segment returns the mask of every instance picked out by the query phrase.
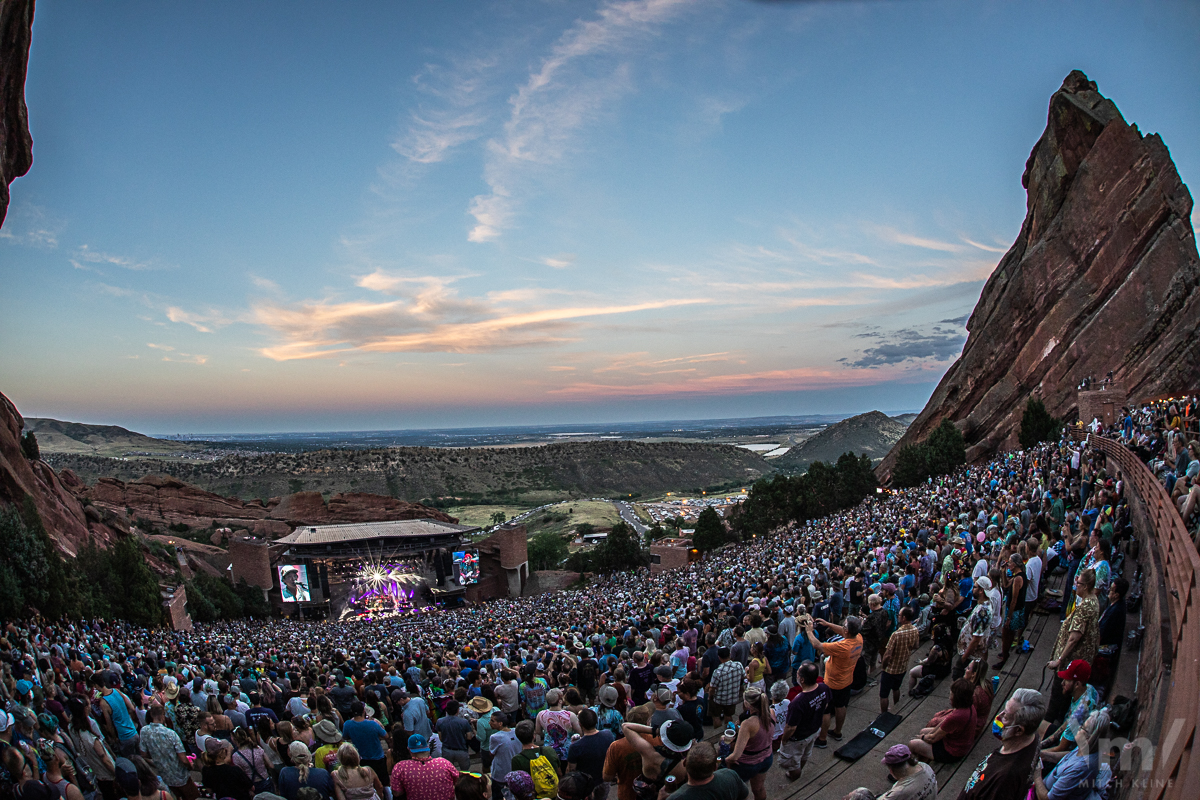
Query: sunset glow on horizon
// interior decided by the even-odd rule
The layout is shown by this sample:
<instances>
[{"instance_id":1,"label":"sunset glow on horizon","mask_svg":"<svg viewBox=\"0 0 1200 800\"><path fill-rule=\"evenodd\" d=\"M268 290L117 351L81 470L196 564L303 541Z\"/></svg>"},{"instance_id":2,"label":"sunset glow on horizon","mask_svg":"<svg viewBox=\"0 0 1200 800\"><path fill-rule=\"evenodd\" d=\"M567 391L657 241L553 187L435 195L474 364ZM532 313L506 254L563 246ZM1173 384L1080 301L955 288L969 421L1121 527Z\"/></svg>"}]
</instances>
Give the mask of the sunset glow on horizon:
<instances>
[{"instance_id":1,"label":"sunset glow on horizon","mask_svg":"<svg viewBox=\"0 0 1200 800\"><path fill-rule=\"evenodd\" d=\"M1200 77L1200 10L1193 4L1079 6L1041 3L761 3L730 0L612 0L586 3L384 4L215 6L43 3L37 7L26 92L34 144L34 168L15 183L0 242L5 291L0 302L0 389L26 415L121 425L150 433L336 430L917 411L959 352L982 285L1017 236L1027 206L1020 173L1045 124L1048 99L1071 69L1082 68L1143 132L1160 132L1185 182L1200 172L1200 106L1190 100Z\"/></svg>"}]
</instances>

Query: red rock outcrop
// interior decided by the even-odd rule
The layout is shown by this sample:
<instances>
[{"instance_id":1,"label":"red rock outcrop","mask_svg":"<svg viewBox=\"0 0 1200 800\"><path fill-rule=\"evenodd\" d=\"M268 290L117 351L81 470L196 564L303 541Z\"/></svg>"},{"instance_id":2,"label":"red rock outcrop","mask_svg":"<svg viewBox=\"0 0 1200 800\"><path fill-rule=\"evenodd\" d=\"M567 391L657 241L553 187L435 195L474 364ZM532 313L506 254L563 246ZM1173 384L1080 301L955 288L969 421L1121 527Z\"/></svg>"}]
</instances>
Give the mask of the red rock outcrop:
<instances>
[{"instance_id":1,"label":"red rock outcrop","mask_svg":"<svg viewBox=\"0 0 1200 800\"><path fill-rule=\"evenodd\" d=\"M336 494L326 502L318 492L304 492L270 500L265 506L259 499L248 502L211 493L173 478L153 475L128 483L103 477L91 488L68 469L58 476L46 463L25 458L20 441L24 421L14 405L0 393L0 503L21 504L27 494L32 497L48 531L62 551L73 556L91 539L106 545L117 536L129 532L129 521L144 518L165 525L182 522L192 528L223 527L245 529L265 537L283 536L299 525L381 521L426 518L449 522L457 520L436 509L383 496L358 493Z\"/></svg>"},{"instance_id":2,"label":"red rock outcrop","mask_svg":"<svg viewBox=\"0 0 1200 800\"><path fill-rule=\"evenodd\" d=\"M9 185L15 178L25 175L32 165L32 138L29 130L24 91L31 40L34 9L34 0L0 0L0 227L5 218L9 201Z\"/></svg>"},{"instance_id":3,"label":"red rock outcrop","mask_svg":"<svg viewBox=\"0 0 1200 800\"><path fill-rule=\"evenodd\" d=\"M122 529L121 521L99 509L86 507L45 462L28 460L22 452L20 438L24 422L16 408L6 396L0 393L0 503L20 505L26 496L31 496L47 530L63 552L74 555L92 536L105 543L110 542Z\"/></svg>"},{"instance_id":4,"label":"red rock outcrop","mask_svg":"<svg viewBox=\"0 0 1200 800\"><path fill-rule=\"evenodd\" d=\"M273 537L287 535L296 526L425 518L449 522L457 520L436 509L383 496L359 493L335 494L326 502L319 492L302 492L270 500L264 505L260 500L244 501L211 493L170 477L153 475L126 483L112 478L101 478L92 488L80 483L73 473L65 471L70 477L67 482L78 497L88 500L95 506L126 515L131 519L143 518L166 525L182 522L192 528L223 527L249 530L258 536Z\"/></svg>"},{"instance_id":5,"label":"red rock outcrop","mask_svg":"<svg viewBox=\"0 0 1200 800\"><path fill-rule=\"evenodd\" d=\"M977 460L1002 447L1014 447L1027 398L1039 395L1053 415L1069 419L1076 415L1076 388L1085 377L1103 378L1109 370L1133 400L1195 389L1200 379L1200 264L1190 217L1193 201L1159 135L1142 135L1081 71L1073 71L1051 98L1047 127L1028 159L1022 180L1027 192L1027 214L1018 238L989 278L967 326L970 332L961 357L950 367L924 409L876 471L882 481L888 478L900 447L923 440L947 417L960 427L968 445L968 460Z\"/></svg>"}]
</instances>

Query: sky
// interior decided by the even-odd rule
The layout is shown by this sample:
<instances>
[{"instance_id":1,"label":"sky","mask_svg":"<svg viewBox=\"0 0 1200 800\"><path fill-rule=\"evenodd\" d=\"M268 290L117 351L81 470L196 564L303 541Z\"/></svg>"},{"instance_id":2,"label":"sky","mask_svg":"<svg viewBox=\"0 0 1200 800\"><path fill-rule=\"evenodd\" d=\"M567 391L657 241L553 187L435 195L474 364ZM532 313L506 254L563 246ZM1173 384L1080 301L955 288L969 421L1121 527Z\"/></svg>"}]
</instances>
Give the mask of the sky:
<instances>
[{"instance_id":1,"label":"sky","mask_svg":"<svg viewBox=\"0 0 1200 800\"><path fill-rule=\"evenodd\" d=\"M344 430L920 410L966 340L965 324L983 284L1019 231L1025 208L1021 171L1045 124L1048 99L1071 69L1081 68L1141 131L1161 133L1186 183L1200 175L1200 4L1188 3L656 0L503 2L91 3L62 0L38 4L26 89L35 158L31 172L13 183L9 215L0 234L0 388L25 415L121 425L150 433Z\"/></svg>"}]
</instances>

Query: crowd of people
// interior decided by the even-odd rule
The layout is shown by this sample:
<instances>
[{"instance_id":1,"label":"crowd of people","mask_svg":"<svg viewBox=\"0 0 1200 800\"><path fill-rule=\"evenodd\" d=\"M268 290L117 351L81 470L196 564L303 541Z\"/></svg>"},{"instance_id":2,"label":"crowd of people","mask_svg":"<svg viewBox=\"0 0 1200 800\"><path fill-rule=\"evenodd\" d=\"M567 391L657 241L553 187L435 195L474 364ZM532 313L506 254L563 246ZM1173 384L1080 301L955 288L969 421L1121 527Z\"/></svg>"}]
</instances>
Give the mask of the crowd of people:
<instances>
[{"instance_id":1,"label":"crowd of people","mask_svg":"<svg viewBox=\"0 0 1200 800\"><path fill-rule=\"evenodd\" d=\"M1200 423L1197 418L1197 398L1184 396L1146 404L1136 407L1123 407L1117 419L1106 427L1098 418L1092 421L1089 430L1117 439L1135 452L1157 475L1176 506L1195 543L1200 543Z\"/></svg>"},{"instance_id":2,"label":"crowd of people","mask_svg":"<svg viewBox=\"0 0 1200 800\"><path fill-rule=\"evenodd\" d=\"M935 715L912 742L888 748L874 789L863 787L856 795L902 800L935 796L935 764L962 761L988 729L1000 732L999 747L971 772L964 798L1093 798L1108 778L1107 767L1085 744L1107 729L1104 703L1120 654L1129 584L1122 575L1122 543L1132 532L1120 482L1106 473L1103 458L1064 440L1002 455L913 489L874 495L854 508L716 551L690 566L653 575L640 571L597 577L588 587L385 621L250 620L198 625L190 632L139 629L117 621L10 621L0 637L0 791L23 800L194 800L201 795L239 800L401 800L599 798L614 791L618 800L766 798L766 778L776 768L789 782L801 779L815 749L843 741L849 699L876 686L883 712L899 703L902 691L927 695L938 680L951 679L950 708ZM1049 664L1057 677L1047 693L1023 687L998 704L988 675L1023 648L1031 613L1039 605L1062 620ZM1054 573L1066 573L1067 591L1056 597L1045 585Z\"/></svg>"}]
</instances>

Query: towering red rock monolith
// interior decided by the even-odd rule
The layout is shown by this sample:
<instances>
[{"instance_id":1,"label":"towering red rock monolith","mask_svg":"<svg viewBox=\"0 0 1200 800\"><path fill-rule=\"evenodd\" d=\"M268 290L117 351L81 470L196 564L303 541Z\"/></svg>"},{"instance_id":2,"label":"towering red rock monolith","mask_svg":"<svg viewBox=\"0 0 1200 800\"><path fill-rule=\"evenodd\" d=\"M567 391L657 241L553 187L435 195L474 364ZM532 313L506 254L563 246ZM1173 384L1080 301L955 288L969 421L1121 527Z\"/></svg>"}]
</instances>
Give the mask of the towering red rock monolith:
<instances>
[{"instance_id":1,"label":"towering red rock monolith","mask_svg":"<svg viewBox=\"0 0 1200 800\"><path fill-rule=\"evenodd\" d=\"M15 178L25 175L32 165L32 138L29 130L24 91L31 38L34 9L34 0L0 0L0 226L3 225L9 201L9 185Z\"/></svg>"},{"instance_id":2,"label":"towering red rock monolith","mask_svg":"<svg viewBox=\"0 0 1200 800\"><path fill-rule=\"evenodd\" d=\"M1200 382L1200 265L1190 216L1194 204L1158 134L1142 135L1082 72L1075 70L1051 98L1047 126L1028 159L1022 181L1027 191L1027 214L1020 233L987 282L967 326L970 332L961 357L951 366L919 416L876 470L881 480L887 480L900 447L922 441L947 417L961 428L968 446L968 460L977 460L1002 447L1014 447L1027 398L1040 396L1052 415L1069 419L1076 417L1076 389L1086 377L1102 378L1109 372L1133 401L1194 389Z\"/></svg>"}]
</instances>

